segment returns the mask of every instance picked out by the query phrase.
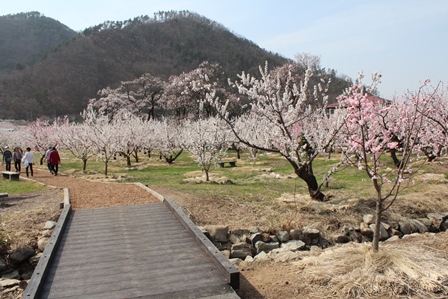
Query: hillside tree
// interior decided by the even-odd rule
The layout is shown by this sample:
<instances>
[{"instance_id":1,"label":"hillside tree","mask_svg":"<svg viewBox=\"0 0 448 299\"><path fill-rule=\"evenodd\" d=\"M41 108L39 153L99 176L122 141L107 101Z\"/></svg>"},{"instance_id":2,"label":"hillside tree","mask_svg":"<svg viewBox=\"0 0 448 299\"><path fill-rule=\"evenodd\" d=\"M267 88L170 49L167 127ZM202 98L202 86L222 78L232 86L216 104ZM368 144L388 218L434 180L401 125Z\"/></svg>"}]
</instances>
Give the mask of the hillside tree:
<instances>
[{"instance_id":1,"label":"hillside tree","mask_svg":"<svg viewBox=\"0 0 448 299\"><path fill-rule=\"evenodd\" d=\"M376 194L375 225L372 245L374 251L379 251L381 216L396 200L404 184L409 182L415 171L412 171L413 156L418 149L418 142L422 134L426 119L420 110L426 110L428 103L427 99L422 96L421 92L422 88L416 93L387 105L371 100L367 92L370 89L360 83L352 86L340 99L347 112L346 120L343 134L348 154L355 154L356 160L351 160L359 169L365 172L372 182ZM396 169L391 170L383 167L384 163L382 159L391 150L399 147L401 157L400 162ZM380 80L378 74L373 74L372 87ZM402 132L400 146L394 137L397 132Z\"/></svg>"},{"instance_id":2,"label":"hillside tree","mask_svg":"<svg viewBox=\"0 0 448 299\"><path fill-rule=\"evenodd\" d=\"M310 87L310 81L313 76L313 71L309 68L300 73L300 78L294 77L293 72L298 67L290 65L269 72L267 62L264 68L260 67L260 79L243 72L235 82L229 83L237 89L240 94L246 96L251 100L249 112L237 118L232 118L228 110L228 101L224 104L217 98L208 97L220 117L225 120L239 142L261 151L277 153L284 157L291 165L296 175L306 183L311 198L320 201L326 200L325 196L321 191L322 184L319 185L313 171L313 161L318 155L330 150L334 140L343 123L341 114L327 115L326 109L328 82L322 81L317 85ZM315 104L310 106L310 101Z\"/></svg>"}]
</instances>

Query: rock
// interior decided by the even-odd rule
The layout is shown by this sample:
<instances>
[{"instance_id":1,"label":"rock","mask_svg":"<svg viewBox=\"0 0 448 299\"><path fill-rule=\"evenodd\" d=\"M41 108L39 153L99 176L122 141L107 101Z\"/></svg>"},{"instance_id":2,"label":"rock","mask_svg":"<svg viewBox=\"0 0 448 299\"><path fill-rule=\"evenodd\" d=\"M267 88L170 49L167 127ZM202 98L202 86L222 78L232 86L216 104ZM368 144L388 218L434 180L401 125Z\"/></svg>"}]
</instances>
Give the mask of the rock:
<instances>
[{"instance_id":1,"label":"rock","mask_svg":"<svg viewBox=\"0 0 448 299\"><path fill-rule=\"evenodd\" d=\"M262 240L262 234L260 233L254 233L256 234L252 234L249 239L252 245L255 245L257 242Z\"/></svg>"},{"instance_id":2,"label":"rock","mask_svg":"<svg viewBox=\"0 0 448 299\"><path fill-rule=\"evenodd\" d=\"M252 256L247 256L244 260L244 262L251 263L255 260L254 259Z\"/></svg>"},{"instance_id":3,"label":"rock","mask_svg":"<svg viewBox=\"0 0 448 299\"><path fill-rule=\"evenodd\" d=\"M229 261L234 265L237 267L239 266L239 265L242 261L242 259L238 258L230 258Z\"/></svg>"},{"instance_id":4,"label":"rock","mask_svg":"<svg viewBox=\"0 0 448 299\"><path fill-rule=\"evenodd\" d=\"M20 289L25 290L28 285L28 282L26 280L22 280L18 283L20 284L18 285Z\"/></svg>"},{"instance_id":5,"label":"rock","mask_svg":"<svg viewBox=\"0 0 448 299\"><path fill-rule=\"evenodd\" d=\"M241 243L241 241L239 237L239 236L232 233L231 235L230 233L229 240L232 244L236 244Z\"/></svg>"},{"instance_id":6,"label":"rock","mask_svg":"<svg viewBox=\"0 0 448 299\"><path fill-rule=\"evenodd\" d=\"M258 254L263 251L267 253L274 249L279 248L279 244L278 242L274 242L266 243L262 241L259 241L255 244L256 254Z\"/></svg>"},{"instance_id":7,"label":"rock","mask_svg":"<svg viewBox=\"0 0 448 299\"><path fill-rule=\"evenodd\" d=\"M281 246L282 249L292 251L296 251L301 250L306 248L306 244L302 241L298 240L292 240L285 243L282 243Z\"/></svg>"},{"instance_id":8,"label":"rock","mask_svg":"<svg viewBox=\"0 0 448 299\"><path fill-rule=\"evenodd\" d=\"M54 228L57 224L55 221L47 221L44 226L45 231L46 230L50 230Z\"/></svg>"},{"instance_id":9,"label":"rock","mask_svg":"<svg viewBox=\"0 0 448 299\"><path fill-rule=\"evenodd\" d=\"M409 219L409 222L417 229L419 233L424 233L428 232L428 229L424 224L417 220L413 219Z\"/></svg>"},{"instance_id":10,"label":"rock","mask_svg":"<svg viewBox=\"0 0 448 299\"><path fill-rule=\"evenodd\" d=\"M277 238L279 242L284 243L289 241L290 239L289 233L286 231L280 231L276 233Z\"/></svg>"},{"instance_id":11,"label":"rock","mask_svg":"<svg viewBox=\"0 0 448 299\"><path fill-rule=\"evenodd\" d=\"M252 254L252 247L250 244L244 243L238 243L240 244L235 244L231 246L230 254L230 258L237 258L244 259L248 256L251 256Z\"/></svg>"},{"instance_id":12,"label":"rock","mask_svg":"<svg viewBox=\"0 0 448 299\"><path fill-rule=\"evenodd\" d=\"M314 239L319 238L320 234L320 231L314 228L304 228L303 233L303 234L311 239Z\"/></svg>"},{"instance_id":13,"label":"rock","mask_svg":"<svg viewBox=\"0 0 448 299\"><path fill-rule=\"evenodd\" d=\"M400 230L399 222L397 221L390 221L389 224L391 228L391 229Z\"/></svg>"},{"instance_id":14,"label":"rock","mask_svg":"<svg viewBox=\"0 0 448 299\"><path fill-rule=\"evenodd\" d=\"M381 225L386 229L384 230L388 231L392 228L391 227L389 224L381 222Z\"/></svg>"},{"instance_id":15,"label":"rock","mask_svg":"<svg viewBox=\"0 0 448 299\"><path fill-rule=\"evenodd\" d=\"M8 279L12 279L19 280L20 278L20 274L18 270L16 269L14 270L13 271L8 273L2 274L2 278Z\"/></svg>"},{"instance_id":16,"label":"rock","mask_svg":"<svg viewBox=\"0 0 448 299\"><path fill-rule=\"evenodd\" d=\"M345 235L340 235L335 238L335 242L338 243L342 244L347 243L351 241L350 237L349 237Z\"/></svg>"},{"instance_id":17,"label":"rock","mask_svg":"<svg viewBox=\"0 0 448 299\"><path fill-rule=\"evenodd\" d=\"M363 242L362 241L362 234L359 232L355 230L351 231L350 230L348 237L349 237L351 241L359 243Z\"/></svg>"},{"instance_id":18,"label":"rock","mask_svg":"<svg viewBox=\"0 0 448 299\"><path fill-rule=\"evenodd\" d=\"M252 234L259 233L259 231L260 231L258 227L251 227L249 230L249 234Z\"/></svg>"},{"instance_id":19,"label":"rock","mask_svg":"<svg viewBox=\"0 0 448 299\"><path fill-rule=\"evenodd\" d=\"M392 228L391 229L390 234L391 236L395 236L402 237L403 235L403 233L399 230Z\"/></svg>"},{"instance_id":20,"label":"rock","mask_svg":"<svg viewBox=\"0 0 448 299\"><path fill-rule=\"evenodd\" d=\"M44 238L40 238L37 243L37 246L40 251L43 252L50 239L47 237L42 237Z\"/></svg>"},{"instance_id":21,"label":"rock","mask_svg":"<svg viewBox=\"0 0 448 299\"><path fill-rule=\"evenodd\" d=\"M382 223L380 224L379 235L379 240L382 241L383 241L389 238L389 234L384 227ZM375 224L371 224L369 227L373 230L371 231L375 231Z\"/></svg>"},{"instance_id":22,"label":"rock","mask_svg":"<svg viewBox=\"0 0 448 299\"><path fill-rule=\"evenodd\" d=\"M20 279L23 281L31 279L33 273L32 269L31 271L27 271L23 272L20 276Z\"/></svg>"},{"instance_id":23,"label":"rock","mask_svg":"<svg viewBox=\"0 0 448 299\"><path fill-rule=\"evenodd\" d=\"M7 263L4 259L0 258L0 272L1 272L7 269L8 268L8 264Z\"/></svg>"},{"instance_id":24,"label":"rock","mask_svg":"<svg viewBox=\"0 0 448 299\"><path fill-rule=\"evenodd\" d=\"M324 238L320 237L322 238L317 239L318 241L318 245L322 248L327 248L331 246L332 245L329 241Z\"/></svg>"},{"instance_id":25,"label":"rock","mask_svg":"<svg viewBox=\"0 0 448 299\"><path fill-rule=\"evenodd\" d=\"M369 225L363 222L361 223L360 224L360 232L362 235L367 237L370 238L373 236L373 232Z\"/></svg>"},{"instance_id":26,"label":"rock","mask_svg":"<svg viewBox=\"0 0 448 299\"><path fill-rule=\"evenodd\" d=\"M36 267L38 263L41 256L42 256L42 252L40 252L35 255L29 258L28 261L32 267Z\"/></svg>"},{"instance_id":27,"label":"rock","mask_svg":"<svg viewBox=\"0 0 448 299\"><path fill-rule=\"evenodd\" d=\"M261 234L262 236L261 241L265 242L266 243L270 242L271 240L271 235L269 233L265 232Z\"/></svg>"},{"instance_id":28,"label":"rock","mask_svg":"<svg viewBox=\"0 0 448 299\"><path fill-rule=\"evenodd\" d=\"M222 250L221 252L225 257L229 259L230 257L230 250Z\"/></svg>"},{"instance_id":29,"label":"rock","mask_svg":"<svg viewBox=\"0 0 448 299\"><path fill-rule=\"evenodd\" d=\"M279 242L279 240L277 236L275 235L270 235L270 236L267 242Z\"/></svg>"},{"instance_id":30,"label":"rock","mask_svg":"<svg viewBox=\"0 0 448 299\"><path fill-rule=\"evenodd\" d=\"M355 230L353 226L349 225L344 225L341 229L340 231L344 234L348 234L353 231Z\"/></svg>"},{"instance_id":31,"label":"rock","mask_svg":"<svg viewBox=\"0 0 448 299\"><path fill-rule=\"evenodd\" d=\"M229 227L224 225L208 225L204 227L209 233L212 239L217 242L227 242L228 240L228 235Z\"/></svg>"},{"instance_id":32,"label":"rock","mask_svg":"<svg viewBox=\"0 0 448 299\"><path fill-rule=\"evenodd\" d=\"M400 221L399 224L400 230L403 234L408 235L412 233L413 233L413 229L410 223L405 221Z\"/></svg>"},{"instance_id":33,"label":"rock","mask_svg":"<svg viewBox=\"0 0 448 299\"><path fill-rule=\"evenodd\" d=\"M446 219L441 223L440 228L439 226L440 231L447 231L448 229L448 218Z\"/></svg>"},{"instance_id":34,"label":"rock","mask_svg":"<svg viewBox=\"0 0 448 299\"><path fill-rule=\"evenodd\" d=\"M299 240L304 242L307 246L310 246L311 244L311 239L307 236L304 234L302 234L299 238Z\"/></svg>"},{"instance_id":35,"label":"rock","mask_svg":"<svg viewBox=\"0 0 448 299\"><path fill-rule=\"evenodd\" d=\"M52 231L50 230L45 230L41 232L41 237L51 237L52 233Z\"/></svg>"},{"instance_id":36,"label":"rock","mask_svg":"<svg viewBox=\"0 0 448 299\"><path fill-rule=\"evenodd\" d=\"M254 262L261 262L268 261L269 259L269 258L266 252L262 251L254 257Z\"/></svg>"},{"instance_id":37,"label":"rock","mask_svg":"<svg viewBox=\"0 0 448 299\"><path fill-rule=\"evenodd\" d=\"M363 216L363 223L367 224L368 225L373 224L374 222L374 215L370 214L366 214L364 215Z\"/></svg>"},{"instance_id":38,"label":"rock","mask_svg":"<svg viewBox=\"0 0 448 299\"><path fill-rule=\"evenodd\" d=\"M28 259L35 254L35 253L34 249L29 246L25 246L21 247L12 251L9 258L10 262L14 264L17 264Z\"/></svg>"},{"instance_id":39,"label":"rock","mask_svg":"<svg viewBox=\"0 0 448 299\"><path fill-rule=\"evenodd\" d=\"M427 216L427 218L431 220L434 224L434 225L440 229L440 225L442 224L444 218L442 214L438 213L428 213Z\"/></svg>"},{"instance_id":40,"label":"rock","mask_svg":"<svg viewBox=\"0 0 448 299\"><path fill-rule=\"evenodd\" d=\"M302 230L301 230L297 228L293 229L292 228L289 232L290 238L292 240L299 240L299 238L302 234Z\"/></svg>"}]
</instances>

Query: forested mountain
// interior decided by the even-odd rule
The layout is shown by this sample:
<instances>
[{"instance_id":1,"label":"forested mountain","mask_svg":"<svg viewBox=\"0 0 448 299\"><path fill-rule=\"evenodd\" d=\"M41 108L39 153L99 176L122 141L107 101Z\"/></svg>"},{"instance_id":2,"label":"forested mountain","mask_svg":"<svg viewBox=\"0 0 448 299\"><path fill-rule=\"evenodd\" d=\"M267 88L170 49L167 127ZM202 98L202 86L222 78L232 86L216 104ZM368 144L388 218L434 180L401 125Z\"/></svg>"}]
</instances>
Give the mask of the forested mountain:
<instances>
[{"instance_id":1,"label":"forested mountain","mask_svg":"<svg viewBox=\"0 0 448 299\"><path fill-rule=\"evenodd\" d=\"M194 13L184 11L158 13L153 19L145 16L122 22L107 22L87 29L55 47L48 45L48 51L44 58L33 65L32 62L23 62L26 67L4 73L0 79L0 118L32 119L43 115L56 116L68 114L77 114L86 107L88 99L96 97L98 90L108 86L116 87L124 80L132 80L147 72L165 80L171 75L176 75L197 68L202 61L220 64L224 72L223 78L234 77L243 71L254 72L267 61L273 67L284 64L288 59L262 49L251 41L235 35L221 25L207 19ZM15 17L16 22L22 21L24 25L29 21L27 17ZM33 22L48 22L47 18L34 17ZM6 53L19 50L11 49L2 53ZM54 31L48 31L48 35L55 35Z\"/></svg>"},{"instance_id":2,"label":"forested mountain","mask_svg":"<svg viewBox=\"0 0 448 299\"><path fill-rule=\"evenodd\" d=\"M12 15L0 16L0 73L4 73L16 69L22 69L26 66L32 65L43 58L49 49L65 41L69 40L75 36L76 32L66 26L55 20L44 16L37 12L30 12Z\"/></svg>"}]
</instances>

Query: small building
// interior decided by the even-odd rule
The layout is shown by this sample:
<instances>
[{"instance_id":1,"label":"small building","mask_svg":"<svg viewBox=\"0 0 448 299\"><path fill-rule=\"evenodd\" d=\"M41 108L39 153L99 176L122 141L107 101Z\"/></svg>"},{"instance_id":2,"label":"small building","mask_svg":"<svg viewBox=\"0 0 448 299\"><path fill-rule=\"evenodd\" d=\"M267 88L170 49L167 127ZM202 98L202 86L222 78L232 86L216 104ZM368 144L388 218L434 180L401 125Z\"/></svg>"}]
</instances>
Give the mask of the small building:
<instances>
[{"instance_id":1,"label":"small building","mask_svg":"<svg viewBox=\"0 0 448 299\"><path fill-rule=\"evenodd\" d=\"M391 104L392 102L389 100L379 97L371 95L369 95L368 94L367 99L375 103L377 103L381 105L385 105L387 106ZM343 107L344 106L340 107L340 104L337 100L336 102L331 103L326 106L326 111L328 115L330 115L334 114L335 109L341 108L345 108Z\"/></svg>"}]
</instances>

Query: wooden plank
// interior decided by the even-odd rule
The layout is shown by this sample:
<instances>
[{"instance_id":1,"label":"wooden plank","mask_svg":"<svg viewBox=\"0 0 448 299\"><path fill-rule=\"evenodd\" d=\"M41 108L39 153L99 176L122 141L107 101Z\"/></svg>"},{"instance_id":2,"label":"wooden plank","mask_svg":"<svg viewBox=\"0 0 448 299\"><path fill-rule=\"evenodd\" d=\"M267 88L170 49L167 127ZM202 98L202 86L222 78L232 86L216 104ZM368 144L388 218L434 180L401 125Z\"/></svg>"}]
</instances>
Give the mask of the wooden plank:
<instances>
[{"instance_id":1,"label":"wooden plank","mask_svg":"<svg viewBox=\"0 0 448 299\"><path fill-rule=\"evenodd\" d=\"M49 266L53 259L56 251L61 241L62 233L64 230L70 215L71 211L71 205L69 204L64 207L56 226L53 231L49 241L46 246L44 251L33 273L29 283L23 294L22 298L37 298L38 295L41 289L49 269Z\"/></svg>"},{"instance_id":2,"label":"wooden plank","mask_svg":"<svg viewBox=\"0 0 448 299\"><path fill-rule=\"evenodd\" d=\"M174 211L179 220L185 226L201 248L209 257L212 261L220 270L226 278L231 286L235 289L239 289L240 282L239 281L239 272L236 268L215 246L201 231L185 214L180 207L175 204L170 198L165 198L164 201L169 208Z\"/></svg>"},{"instance_id":3,"label":"wooden plank","mask_svg":"<svg viewBox=\"0 0 448 299\"><path fill-rule=\"evenodd\" d=\"M163 202L142 205L80 210L74 210L61 241L61 250L56 254L47 276L48 280L42 288L42 297L47 298L173 298L190 290L191 298L197 298L195 294L215 288L225 291L228 280L200 247L189 231L173 212Z\"/></svg>"}]
</instances>

